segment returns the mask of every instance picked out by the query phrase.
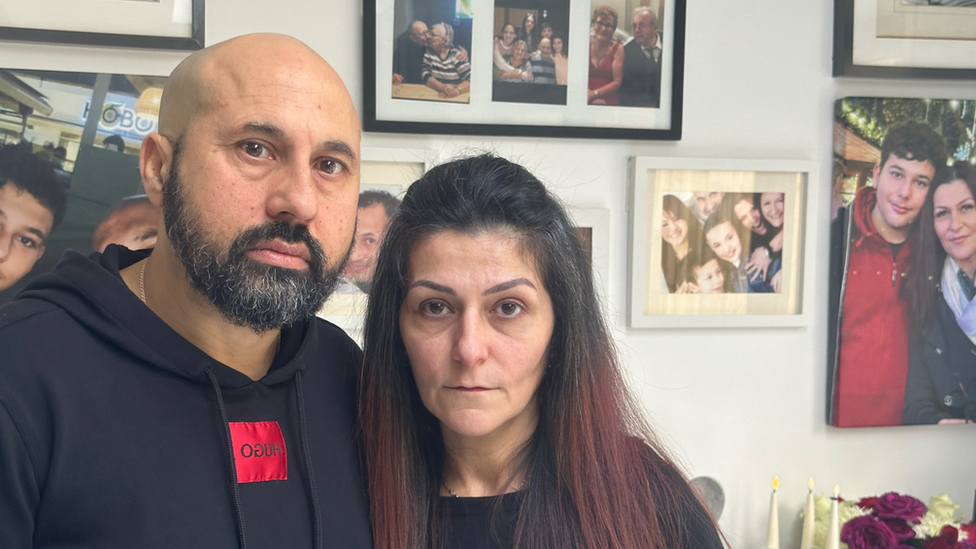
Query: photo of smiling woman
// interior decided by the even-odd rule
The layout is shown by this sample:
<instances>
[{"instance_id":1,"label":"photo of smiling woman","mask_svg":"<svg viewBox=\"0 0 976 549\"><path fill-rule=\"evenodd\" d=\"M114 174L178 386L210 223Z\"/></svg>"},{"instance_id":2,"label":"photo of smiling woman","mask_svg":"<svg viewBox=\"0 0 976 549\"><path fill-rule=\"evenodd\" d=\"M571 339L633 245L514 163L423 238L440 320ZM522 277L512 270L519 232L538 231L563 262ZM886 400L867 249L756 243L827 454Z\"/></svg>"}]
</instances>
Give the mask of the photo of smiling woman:
<instances>
[{"instance_id":1,"label":"photo of smiling woman","mask_svg":"<svg viewBox=\"0 0 976 549\"><path fill-rule=\"evenodd\" d=\"M976 277L976 167L965 161L960 161L949 167L943 167L934 176L926 200L920 212L915 246L910 260L915 271L921 275L910 279L910 284L903 287L903 294L909 305L912 321L912 337L909 343L909 361L903 417L904 424L967 423L976 421L976 313L973 282Z\"/></svg>"},{"instance_id":2,"label":"photo of smiling woman","mask_svg":"<svg viewBox=\"0 0 976 549\"><path fill-rule=\"evenodd\" d=\"M377 549L470 548L596 549L679 548L721 549L722 541L713 520L651 430L625 384L597 296L590 267L566 212L540 181L520 166L487 154L435 167L410 187L391 223L380 253L366 319L360 417L371 427L364 434L374 540Z\"/></svg>"},{"instance_id":3,"label":"photo of smiling woman","mask_svg":"<svg viewBox=\"0 0 976 549\"><path fill-rule=\"evenodd\" d=\"M690 209L675 195L667 194L663 196L662 230L662 245L661 264L664 280L669 293L693 293L689 284L692 260L702 249L704 242L700 225Z\"/></svg>"}]
</instances>

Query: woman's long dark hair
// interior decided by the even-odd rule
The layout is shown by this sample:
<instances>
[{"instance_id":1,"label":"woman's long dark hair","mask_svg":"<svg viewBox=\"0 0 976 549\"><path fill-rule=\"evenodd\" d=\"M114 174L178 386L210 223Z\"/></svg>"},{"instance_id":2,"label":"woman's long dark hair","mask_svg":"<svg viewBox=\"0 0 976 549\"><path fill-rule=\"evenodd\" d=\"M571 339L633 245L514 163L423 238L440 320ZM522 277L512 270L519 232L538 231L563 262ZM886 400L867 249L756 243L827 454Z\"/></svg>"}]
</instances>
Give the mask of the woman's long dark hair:
<instances>
[{"instance_id":1,"label":"woman's long dark hair","mask_svg":"<svg viewBox=\"0 0 976 549\"><path fill-rule=\"evenodd\" d=\"M677 197L666 193L663 197L663 211L670 213L676 219L684 220L688 228L686 236L689 248L688 253L693 254L701 251L701 247L704 241L701 230L701 225L687 206ZM683 260L679 262L672 246L665 242L662 237L662 246L661 265L669 292L674 293L678 286L690 276L693 278L691 271L690 261Z\"/></svg>"},{"instance_id":2,"label":"woman's long dark hair","mask_svg":"<svg viewBox=\"0 0 976 549\"><path fill-rule=\"evenodd\" d=\"M444 446L438 420L425 409L419 396L399 330L399 310L404 299L410 253L421 242L445 230L474 235L497 231L517 235L526 253L536 261L543 282L552 300L555 324L548 352L549 365L538 391L539 425L517 462L527 479L515 531L514 547L537 549L591 548L596 549L667 548L681 546L688 533L687 509L701 508L662 448L657 444L636 403L626 389L595 291L590 267L568 216L553 196L525 168L498 157L483 155L437 166L411 186L391 222L379 256L366 317L364 367L361 391L361 411L375 547L379 549L421 549L438 546L444 527L439 501Z\"/></svg>"},{"instance_id":3,"label":"woman's long dark hair","mask_svg":"<svg viewBox=\"0 0 976 549\"><path fill-rule=\"evenodd\" d=\"M541 28L537 16L532 13L527 13L523 19L522 26L517 30L518 38L531 45L531 49L527 53L527 55L531 54L538 46L541 36ZM530 17L533 21L533 28L531 32L525 33L525 23Z\"/></svg>"},{"instance_id":4,"label":"woman's long dark hair","mask_svg":"<svg viewBox=\"0 0 976 549\"><path fill-rule=\"evenodd\" d=\"M934 197L936 189L943 185L960 180L966 183L971 193L976 197L976 167L965 161L957 161L952 165L941 168L935 174L929 187L925 202L922 207L917 219L915 241L909 261L910 268L907 279L901 290L902 297L907 302L912 325L919 334L927 324L933 312L938 295L936 289L941 280L944 262L947 255L935 231L934 224Z\"/></svg>"}]
</instances>

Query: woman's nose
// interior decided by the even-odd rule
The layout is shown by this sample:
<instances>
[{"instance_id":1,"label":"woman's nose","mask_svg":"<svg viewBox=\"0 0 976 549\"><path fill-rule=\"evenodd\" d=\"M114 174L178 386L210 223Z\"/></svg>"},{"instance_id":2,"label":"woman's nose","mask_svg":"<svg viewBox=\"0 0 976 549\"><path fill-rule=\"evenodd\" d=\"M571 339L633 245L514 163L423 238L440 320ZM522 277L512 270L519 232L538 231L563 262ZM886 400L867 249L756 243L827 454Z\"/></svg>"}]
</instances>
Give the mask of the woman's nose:
<instances>
[{"instance_id":1,"label":"woman's nose","mask_svg":"<svg viewBox=\"0 0 976 549\"><path fill-rule=\"evenodd\" d=\"M455 360L466 366L473 366L482 362L487 358L488 340L490 330L486 320L478 312L470 311L462 314L459 322L457 340L455 345L454 356Z\"/></svg>"}]
</instances>

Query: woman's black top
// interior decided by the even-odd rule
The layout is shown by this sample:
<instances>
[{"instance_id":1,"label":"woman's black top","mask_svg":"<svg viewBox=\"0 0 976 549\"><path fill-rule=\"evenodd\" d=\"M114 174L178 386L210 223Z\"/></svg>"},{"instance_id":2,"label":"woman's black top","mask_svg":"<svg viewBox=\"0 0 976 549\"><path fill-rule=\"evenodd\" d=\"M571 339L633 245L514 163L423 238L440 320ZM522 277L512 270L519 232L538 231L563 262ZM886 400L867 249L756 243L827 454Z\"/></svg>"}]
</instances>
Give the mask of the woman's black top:
<instances>
[{"instance_id":1,"label":"woman's black top","mask_svg":"<svg viewBox=\"0 0 976 549\"><path fill-rule=\"evenodd\" d=\"M499 496L467 498L441 497L440 501L442 508L446 509L447 525L445 549L508 549L512 547L516 521L523 492L515 492ZM688 532L684 546L667 549L723 549L722 542L707 510L699 504L684 510ZM690 493L691 488L684 484ZM689 501L698 501L692 497Z\"/></svg>"},{"instance_id":2,"label":"woman's black top","mask_svg":"<svg viewBox=\"0 0 976 549\"><path fill-rule=\"evenodd\" d=\"M447 549L507 549L512 547L516 520L523 492L519 491L499 496L458 498L452 497L440 497L442 506L446 509L447 523L447 543L443 546Z\"/></svg>"}]
</instances>

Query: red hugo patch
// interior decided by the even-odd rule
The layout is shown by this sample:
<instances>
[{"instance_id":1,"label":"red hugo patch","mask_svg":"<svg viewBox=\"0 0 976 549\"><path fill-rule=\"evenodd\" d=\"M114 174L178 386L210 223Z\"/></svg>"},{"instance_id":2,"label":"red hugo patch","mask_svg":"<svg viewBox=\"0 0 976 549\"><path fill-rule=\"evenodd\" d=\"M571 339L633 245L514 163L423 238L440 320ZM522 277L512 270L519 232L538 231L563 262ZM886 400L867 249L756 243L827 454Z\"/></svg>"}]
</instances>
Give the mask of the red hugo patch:
<instances>
[{"instance_id":1,"label":"red hugo patch","mask_svg":"<svg viewBox=\"0 0 976 549\"><path fill-rule=\"evenodd\" d=\"M238 483L244 483L280 480L287 480L287 454L283 435L278 422L272 421L263 422L229 422L238 479Z\"/></svg>"}]
</instances>

